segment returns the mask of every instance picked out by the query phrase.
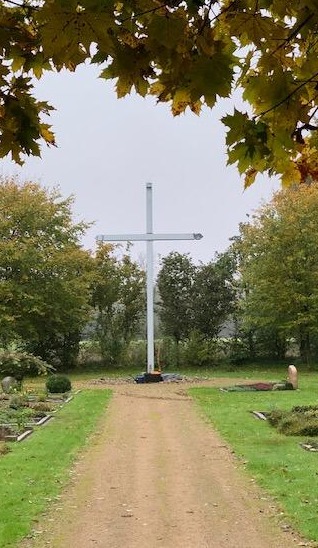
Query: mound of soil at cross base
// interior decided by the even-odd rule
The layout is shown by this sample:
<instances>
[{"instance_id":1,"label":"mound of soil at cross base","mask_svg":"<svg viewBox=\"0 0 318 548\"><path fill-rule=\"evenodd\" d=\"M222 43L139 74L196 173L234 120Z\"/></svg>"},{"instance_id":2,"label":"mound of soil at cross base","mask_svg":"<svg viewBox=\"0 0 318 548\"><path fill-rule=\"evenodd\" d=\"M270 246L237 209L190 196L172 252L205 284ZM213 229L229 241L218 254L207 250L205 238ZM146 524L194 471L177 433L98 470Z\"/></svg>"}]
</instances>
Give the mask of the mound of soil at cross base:
<instances>
[{"instance_id":1,"label":"mound of soil at cross base","mask_svg":"<svg viewBox=\"0 0 318 548\"><path fill-rule=\"evenodd\" d=\"M113 385L114 395L91 445L81 455L74 467L71 481L60 498L37 525L32 537L21 542L21 548L71 548L124 548L290 548L294 546L316 546L301 539L284 520L271 500L247 477L241 464L211 426L204 422L185 390L190 386L160 383L142 385ZM218 379L220 387L225 379Z\"/></svg>"}]
</instances>

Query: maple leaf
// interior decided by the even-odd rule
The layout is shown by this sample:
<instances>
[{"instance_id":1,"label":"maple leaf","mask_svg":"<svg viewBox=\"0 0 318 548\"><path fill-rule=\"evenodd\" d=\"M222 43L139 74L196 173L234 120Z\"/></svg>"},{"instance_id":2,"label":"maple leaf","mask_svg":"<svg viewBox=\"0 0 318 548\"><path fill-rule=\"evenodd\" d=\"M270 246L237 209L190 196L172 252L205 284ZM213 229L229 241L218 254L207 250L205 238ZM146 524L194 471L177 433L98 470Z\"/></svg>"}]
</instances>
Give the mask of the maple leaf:
<instances>
[{"instance_id":1,"label":"maple leaf","mask_svg":"<svg viewBox=\"0 0 318 548\"><path fill-rule=\"evenodd\" d=\"M250 168L246 170L245 174L244 183L244 187L245 189L252 185L253 184L258 173L258 171L254 168Z\"/></svg>"},{"instance_id":2,"label":"maple leaf","mask_svg":"<svg viewBox=\"0 0 318 548\"><path fill-rule=\"evenodd\" d=\"M246 174L248 184L254 179L254 172L284 175L284 182L291 179L294 169L291 165L302 151L304 137L313 137L316 127L315 116L318 106L318 43L316 39L318 28L315 0L290 0L287 4L279 0L268 2L232 2L220 0L216 14L214 3L192 0L161 3L157 0L130 0L112 3L105 0L35 0L25 3L0 3L0 44L1 48L0 81L0 108L6 112L0 116L1 156L11 151L15 160L20 161L23 154L38 154L41 138L53 143L53 138L41 130L41 117L44 113L43 105L30 98L34 95L32 86L22 92L11 86L16 76L41 78L45 70L75 70L78 65L86 61L101 65L101 77L115 79L118 98L135 90L142 96L153 95L161 102L170 103L173 115L181 114L188 107L198 115L204 103L212 109L220 97L231 98L235 106L232 90L234 86L241 87L244 99L248 104L248 116L237 109L223 120L229 127L226 139L229 161L237 164L240 173ZM13 99L20 104L13 109ZM308 141L314 148L314 139Z\"/></svg>"},{"instance_id":3,"label":"maple leaf","mask_svg":"<svg viewBox=\"0 0 318 548\"><path fill-rule=\"evenodd\" d=\"M172 111L174 115L178 115L183 112L184 112L186 108L190 105L191 101L191 97L190 90L184 89L180 89L174 94L172 104Z\"/></svg>"}]
</instances>

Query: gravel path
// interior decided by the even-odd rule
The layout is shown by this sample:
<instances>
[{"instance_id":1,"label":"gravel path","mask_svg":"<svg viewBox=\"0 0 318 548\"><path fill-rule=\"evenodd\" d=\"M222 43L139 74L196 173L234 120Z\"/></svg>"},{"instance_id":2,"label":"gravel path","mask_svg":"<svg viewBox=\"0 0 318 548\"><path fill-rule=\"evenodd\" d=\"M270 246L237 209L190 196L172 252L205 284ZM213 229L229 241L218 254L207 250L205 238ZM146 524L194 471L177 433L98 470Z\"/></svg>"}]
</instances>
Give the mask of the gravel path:
<instances>
[{"instance_id":1,"label":"gravel path","mask_svg":"<svg viewBox=\"0 0 318 548\"><path fill-rule=\"evenodd\" d=\"M278 525L273 505L245 474L242 468L229 449L216 433L199 415L192 401L187 395L185 385L160 383L160 385L113 385L114 396L91 446L83 453L74 468L71 482L60 499L37 526L33 539L24 541L20 548L96 548L288 548L308 545L288 528L283 529Z\"/></svg>"}]
</instances>

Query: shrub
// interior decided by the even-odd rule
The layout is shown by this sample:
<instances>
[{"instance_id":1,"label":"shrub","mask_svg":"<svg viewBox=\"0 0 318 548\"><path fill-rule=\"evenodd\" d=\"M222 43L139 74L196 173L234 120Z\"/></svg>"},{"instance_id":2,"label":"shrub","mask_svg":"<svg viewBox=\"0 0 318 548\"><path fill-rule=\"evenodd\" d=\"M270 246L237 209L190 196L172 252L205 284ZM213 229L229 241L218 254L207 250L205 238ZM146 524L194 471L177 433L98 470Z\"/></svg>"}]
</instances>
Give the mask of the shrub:
<instances>
[{"instance_id":1,"label":"shrub","mask_svg":"<svg viewBox=\"0 0 318 548\"><path fill-rule=\"evenodd\" d=\"M277 427L280 422L281 422L283 418L286 414L285 412L278 409L275 409L266 415L268 421L272 426Z\"/></svg>"},{"instance_id":2,"label":"shrub","mask_svg":"<svg viewBox=\"0 0 318 548\"><path fill-rule=\"evenodd\" d=\"M280 432L286 435L301 436L318 436L318 421L316 417L310 418L301 417L300 415L296 416L291 415L289 418L285 418L280 424L278 428Z\"/></svg>"},{"instance_id":3,"label":"shrub","mask_svg":"<svg viewBox=\"0 0 318 548\"><path fill-rule=\"evenodd\" d=\"M50 365L40 358L31 354L25 352L9 351L0 352L0 376L4 377L7 376L11 376L21 382L26 375L35 376L43 374L46 374L54 369Z\"/></svg>"},{"instance_id":4,"label":"shrub","mask_svg":"<svg viewBox=\"0 0 318 548\"><path fill-rule=\"evenodd\" d=\"M129 345L123 355L123 365L127 367L134 368L138 368L142 369L145 368L147 361L147 351L146 342L143 340L134 340L129 343Z\"/></svg>"},{"instance_id":5,"label":"shrub","mask_svg":"<svg viewBox=\"0 0 318 548\"><path fill-rule=\"evenodd\" d=\"M47 379L46 383L46 387L49 393L63 393L67 392L71 390L71 382L68 377L67 377L63 375L52 375Z\"/></svg>"},{"instance_id":6,"label":"shrub","mask_svg":"<svg viewBox=\"0 0 318 548\"><path fill-rule=\"evenodd\" d=\"M48 402L37 402L31 405L32 408L36 413L38 416L38 413L43 413L45 414L50 412L51 410L52 412L52 404L51 404Z\"/></svg>"},{"instance_id":7,"label":"shrub","mask_svg":"<svg viewBox=\"0 0 318 548\"><path fill-rule=\"evenodd\" d=\"M180 347L175 340L171 337L166 337L161 338L155 341L155 351L157 362L158 368L162 370L180 365ZM145 357L146 355L146 346L145 348Z\"/></svg>"},{"instance_id":8,"label":"shrub","mask_svg":"<svg viewBox=\"0 0 318 548\"><path fill-rule=\"evenodd\" d=\"M15 409L20 409L24 407L28 406L27 397L24 395L20 394L16 394L10 397L9 407Z\"/></svg>"},{"instance_id":9,"label":"shrub","mask_svg":"<svg viewBox=\"0 0 318 548\"><path fill-rule=\"evenodd\" d=\"M81 341L79 347L78 364L80 367L94 365L102 364L103 362L101 354L99 342L94 340L89 339L87 340Z\"/></svg>"},{"instance_id":10,"label":"shrub","mask_svg":"<svg viewBox=\"0 0 318 548\"><path fill-rule=\"evenodd\" d=\"M311 406L294 406L291 411L274 410L266 416L272 426L276 427L279 432L286 435L301 436L318 436L318 409L316 405Z\"/></svg>"},{"instance_id":11,"label":"shrub","mask_svg":"<svg viewBox=\"0 0 318 548\"><path fill-rule=\"evenodd\" d=\"M0 455L4 455L8 453L11 449L10 449L9 445L2 441L0 441Z\"/></svg>"},{"instance_id":12,"label":"shrub","mask_svg":"<svg viewBox=\"0 0 318 548\"><path fill-rule=\"evenodd\" d=\"M181 362L185 367L214 367L220 359L221 352L215 339L206 339L199 331L193 331L190 335L189 339L182 345Z\"/></svg>"},{"instance_id":13,"label":"shrub","mask_svg":"<svg viewBox=\"0 0 318 548\"><path fill-rule=\"evenodd\" d=\"M295 413L303 413L314 412L318 413L318 406L316 405L309 405L305 406L295 406L292 408L292 412Z\"/></svg>"}]
</instances>

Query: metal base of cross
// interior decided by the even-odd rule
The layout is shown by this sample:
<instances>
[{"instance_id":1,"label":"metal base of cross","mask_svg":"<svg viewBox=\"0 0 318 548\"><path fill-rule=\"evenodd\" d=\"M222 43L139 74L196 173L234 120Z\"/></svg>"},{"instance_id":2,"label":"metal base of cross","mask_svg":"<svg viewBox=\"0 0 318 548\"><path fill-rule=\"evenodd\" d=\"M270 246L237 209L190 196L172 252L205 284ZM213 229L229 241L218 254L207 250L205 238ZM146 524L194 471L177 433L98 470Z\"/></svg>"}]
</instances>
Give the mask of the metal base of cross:
<instances>
[{"instance_id":1,"label":"metal base of cross","mask_svg":"<svg viewBox=\"0 0 318 548\"><path fill-rule=\"evenodd\" d=\"M154 371L141 374L136 377L135 378L135 382L138 384L153 383L157 383L163 381L162 374L161 376L161 371L158 371L154 370Z\"/></svg>"}]
</instances>

